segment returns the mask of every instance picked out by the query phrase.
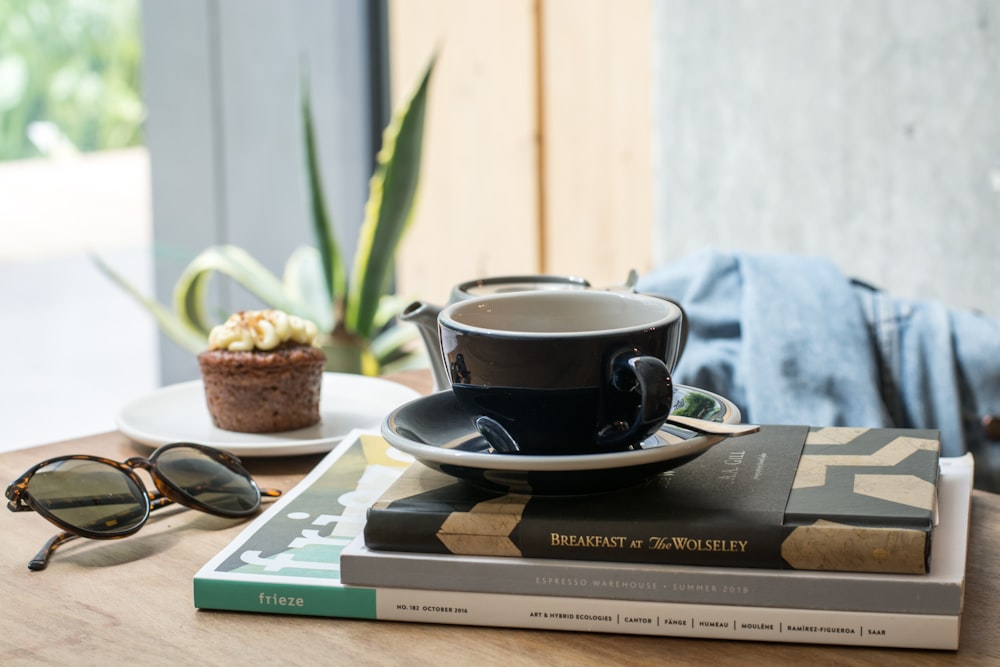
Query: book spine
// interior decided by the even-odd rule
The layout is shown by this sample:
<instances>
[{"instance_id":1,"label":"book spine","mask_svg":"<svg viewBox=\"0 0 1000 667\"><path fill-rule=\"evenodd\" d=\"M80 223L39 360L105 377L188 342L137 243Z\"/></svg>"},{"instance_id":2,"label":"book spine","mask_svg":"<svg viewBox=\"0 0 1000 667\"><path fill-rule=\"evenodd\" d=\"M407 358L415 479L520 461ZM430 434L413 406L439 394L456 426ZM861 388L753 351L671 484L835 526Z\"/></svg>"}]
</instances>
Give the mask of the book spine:
<instances>
[{"instance_id":1,"label":"book spine","mask_svg":"<svg viewBox=\"0 0 1000 667\"><path fill-rule=\"evenodd\" d=\"M375 589L359 587L349 587L328 581L318 585L255 581L237 578L218 578L196 577L193 584L194 607L199 608L263 613L369 619L377 619Z\"/></svg>"},{"instance_id":2,"label":"book spine","mask_svg":"<svg viewBox=\"0 0 1000 667\"><path fill-rule=\"evenodd\" d=\"M378 589L377 614L379 620L405 621L483 626L677 637L863 646L953 650L958 648L960 621L959 615L892 614L707 605L690 605L599 599L587 600L531 596L394 589Z\"/></svg>"},{"instance_id":3,"label":"book spine","mask_svg":"<svg viewBox=\"0 0 1000 667\"><path fill-rule=\"evenodd\" d=\"M586 598L607 598L642 601L708 605L729 604L752 607L785 607L808 609L935 614L958 614L962 607L963 590L960 582L929 582L906 575L884 578L819 575L746 568L697 568L637 565L624 567L615 563L577 562L558 560L447 556L392 552L375 552L362 548L345 550L341 556L341 578L350 585L395 588L419 587L434 590Z\"/></svg>"},{"instance_id":4,"label":"book spine","mask_svg":"<svg viewBox=\"0 0 1000 667\"><path fill-rule=\"evenodd\" d=\"M953 650L958 648L960 621L959 615L895 614L714 605L690 605L670 603L518 595L402 589L377 589L341 586L318 586L195 579L195 605L200 608L264 613L479 626L756 641Z\"/></svg>"},{"instance_id":5,"label":"book spine","mask_svg":"<svg viewBox=\"0 0 1000 667\"><path fill-rule=\"evenodd\" d=\"M376 550L474 556L494 556L686 566L776 569L926 575L932 534L929 521L926 530L895 528L866 529L852 526L845 530L826 525L804 538L793 531L790 543L804 542L818 554L837 551L838 559L830 561L817 557L800 566L800 561L783 559L780 531L770 531L751 517L742 522L736 513L723 528L717 517L706 521L695 513L677 512L655 528L621 520L559 518L558 529L553 529L554 523L534 516L515 517L474 508L471 512L440 515L375 506L369 509L364 532L366 543ZM838 545L828 546L839 531L843 534ZM892 554L883 560L881 554Z\"/></svg>"}]
</instances>

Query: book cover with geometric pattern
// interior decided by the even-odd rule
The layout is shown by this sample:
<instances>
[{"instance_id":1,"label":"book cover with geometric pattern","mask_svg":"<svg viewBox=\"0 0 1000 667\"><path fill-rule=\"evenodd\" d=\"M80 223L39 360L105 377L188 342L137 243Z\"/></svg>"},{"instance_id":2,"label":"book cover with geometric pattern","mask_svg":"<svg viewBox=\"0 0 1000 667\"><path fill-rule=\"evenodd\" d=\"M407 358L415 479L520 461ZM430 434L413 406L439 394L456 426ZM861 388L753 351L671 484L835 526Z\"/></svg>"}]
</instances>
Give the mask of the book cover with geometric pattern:
<instances>
[{"instance_id":1,"label":"book cover with geometric pattern","mask_svg":"<svg viewBox=\"0 0 1000 667\"><path fill-rule=\"evenodd\" d=\"M411 466L369 510L365 530L366 544L373 549L452 554L629 561L633 562L921 574L927 572L933 528L940 447L937 431L905 429L811 428L804 426L761 426L761 432L723 441L692 461L629 489L577 496L534 496L483 489L419 465Z\"/></svg>"}]
</instances>

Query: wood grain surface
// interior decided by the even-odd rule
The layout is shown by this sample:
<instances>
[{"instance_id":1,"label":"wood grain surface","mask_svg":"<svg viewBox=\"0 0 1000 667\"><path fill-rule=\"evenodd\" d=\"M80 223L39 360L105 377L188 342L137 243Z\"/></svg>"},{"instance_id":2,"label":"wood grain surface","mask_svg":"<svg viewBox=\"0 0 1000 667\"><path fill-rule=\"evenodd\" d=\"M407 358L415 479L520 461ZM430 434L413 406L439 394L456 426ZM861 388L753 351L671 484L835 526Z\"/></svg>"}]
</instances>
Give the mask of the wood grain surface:
<instances>
[{"instance_id":1,"label":"wood grain surface","mask_svg":"<svg viewBox=\"0 0 1000 667\"><path fill-rule=\"evenodd\" d=\"M722 665L977 665L1000 664L1000 563L1000 496L976 491L973 501L970 559L960 651L952 652L877 649L502 629L285 616L196 610L192 602L192 578L197 570L240 531L244 524L182 509L158 511L138 535L115 541L76 540L61 547L45 571L30 572L25 565L56 528L35 514L0 511L0 582L4 603L0 624L0 665L66 664L221 665L291 664L296 665L543 665L709 664ZM92 453L120 459L150 451L113 431L0 455L0 479L5 485L41 459L64 453ZM322 458L317 456L247 459L247 466L263 485L289 489ZM428 387L424 374L399 378L425 391Z\"/></svg>"}]
</instances>

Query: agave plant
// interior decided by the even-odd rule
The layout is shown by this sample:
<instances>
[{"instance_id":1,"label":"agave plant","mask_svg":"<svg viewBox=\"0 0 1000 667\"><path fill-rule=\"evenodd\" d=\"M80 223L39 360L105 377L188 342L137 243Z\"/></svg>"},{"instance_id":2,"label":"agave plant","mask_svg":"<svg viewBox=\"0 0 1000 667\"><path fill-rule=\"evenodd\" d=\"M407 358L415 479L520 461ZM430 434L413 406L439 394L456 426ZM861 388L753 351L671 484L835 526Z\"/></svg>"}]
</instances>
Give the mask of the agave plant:
<instances>
[{"instance_id":1,"label":"agave plant","mask_svg":"<svg viewBox=\"0 0 1000 667\"><path fill-rule=\"evenodd\" d=\"M409 327L389 326L403 304L390 291L394 256L411 217L418 187L428 86L434 63L432 58L407 102L396 111L383 133L383 141L369 185L369 196L349 276L321 188L320 167L316 152L315 131L307 89L304 85L301 105L308 172L311 220L316 245L299 247L287 260L281 279L243 249L229 245L209 247L188 264L174 287L172 309L142 294L97 256L92 257L99 269L141 303L152 314L162 331L180 346L196 354L206 349L208 333L216 321L210 315L208 284L216 272L240 284L267 305L314 321L323 333L321 343L328 356L327 370L373 375L413 363L421 347L409 345L416 340L416 332Z\"/></svg>"}]
</instances>

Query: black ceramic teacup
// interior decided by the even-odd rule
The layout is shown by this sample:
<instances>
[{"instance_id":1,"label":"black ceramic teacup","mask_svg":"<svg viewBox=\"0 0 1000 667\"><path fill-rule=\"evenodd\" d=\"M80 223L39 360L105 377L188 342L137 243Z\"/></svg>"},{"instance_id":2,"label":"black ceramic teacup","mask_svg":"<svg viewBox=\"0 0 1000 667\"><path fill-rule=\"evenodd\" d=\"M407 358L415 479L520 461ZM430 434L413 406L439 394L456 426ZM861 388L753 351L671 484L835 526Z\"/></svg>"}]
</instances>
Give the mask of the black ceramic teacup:
<instances>
[{"instance_id":1,"label":"black ceramic teacup","mask_svg":"<svg viewBox=\"0 0 1000 667\"><path fill-rule=\"evenodd\" d=\"M438 323L442 352L456 398L494 449L504 453L537 454L585 454L625 450L639 443L661 427L671 409L672 389L670 373L677 358L681 335L682 311L669 301L641 294L592 290L538 291L490 295L454 303L440 312Z\"/></svg>"}]
</instances>

